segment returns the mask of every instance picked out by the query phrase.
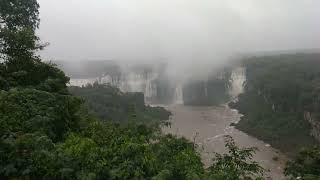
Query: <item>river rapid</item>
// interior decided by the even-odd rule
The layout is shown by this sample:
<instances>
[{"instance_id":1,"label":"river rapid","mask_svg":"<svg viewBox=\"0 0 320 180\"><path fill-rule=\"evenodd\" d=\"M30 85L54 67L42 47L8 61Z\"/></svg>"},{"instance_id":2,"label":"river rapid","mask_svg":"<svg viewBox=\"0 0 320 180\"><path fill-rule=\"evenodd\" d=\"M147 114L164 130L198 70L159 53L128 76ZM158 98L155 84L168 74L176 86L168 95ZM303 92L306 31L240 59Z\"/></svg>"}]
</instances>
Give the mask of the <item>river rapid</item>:
<instances>
[{"instance_id":1,"label":"river rapid","mask_svg":"<svg viewBox=\"0 0 320 180\"><path fill-rule=\"evenodd\" d=\"M234 127L229 124L238 122L241 116L236 110L232 110L227 106L205 107L198 107L179 105L163 106L168 110L172 112L172 115L170 119L171 126L163 128L163 132L172 134L189 139L191 141L195 142L198 146L198 151L200 152L203 162L206 167L210 166L212 158L214 157L214 152L221 153L226 153L224 138L225 135L229 135L233 137L237 145L241 147L256 147L260 150L254 155L253 160L258 162L263 167L268 170L266 176L276 180L280 179L284 179L283 171L287 157L280 152L262 141L234 128ZM274 160L276 156L276 160Z\"/></svg>"}]
</instances>

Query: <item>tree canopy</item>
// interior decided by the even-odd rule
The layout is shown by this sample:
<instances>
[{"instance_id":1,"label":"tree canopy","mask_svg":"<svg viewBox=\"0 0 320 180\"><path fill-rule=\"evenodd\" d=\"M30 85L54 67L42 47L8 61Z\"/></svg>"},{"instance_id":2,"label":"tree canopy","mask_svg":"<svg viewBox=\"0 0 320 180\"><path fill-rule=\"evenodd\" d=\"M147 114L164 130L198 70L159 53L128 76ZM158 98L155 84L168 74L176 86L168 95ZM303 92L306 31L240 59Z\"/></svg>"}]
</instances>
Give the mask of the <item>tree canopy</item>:
<instances>
[{"instance_id":1,"label":"tree canopy","mask_svg":"<svg viewBox=\"0 0 320 180\"><path fill-rule=\"evenodd\" d=\"M41 48L43 46L38 43L39 38L35 34L36 27L37 29L40 21L39 16L39 5L36 0L2 0L0 3L0 49L1 59L6 60L13 58L17 59L19 58L23 58L25 59L34 56L34 51Z\"/></svg>"}]
</instances>

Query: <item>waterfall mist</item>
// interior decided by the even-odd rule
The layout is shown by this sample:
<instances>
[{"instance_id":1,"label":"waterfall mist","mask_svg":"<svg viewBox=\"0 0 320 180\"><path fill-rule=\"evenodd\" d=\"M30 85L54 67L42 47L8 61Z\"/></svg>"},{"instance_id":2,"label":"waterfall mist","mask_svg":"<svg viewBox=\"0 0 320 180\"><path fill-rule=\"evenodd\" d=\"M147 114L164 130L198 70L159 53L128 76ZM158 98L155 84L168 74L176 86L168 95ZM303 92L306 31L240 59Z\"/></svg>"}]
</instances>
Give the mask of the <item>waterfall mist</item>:
<instances>
[{"instance_id":1,"label":"waterfall mist","mask_svg":"<svg viewBox=\"0 0 320 180\"><path fill-rule=\"evenodd\" d=\"M267 1L245 0L204 0L200 1L188 0L110 0L106 1L96 0L57 0L53 1L39 0L40 5L41 23L38 33L42 40L51 44L41 54L44 58L56 60L69 60L80 61L101 59L106 60L138 62L142 61L151 63L163 61L169 64L172 77L185 76L189 74L201 75L210 68L223 65L239 53L259 51L320 48L320 26L319 15L320 1L312 0L271 0Z\"/></svg>"},{"instance_id":2,"label":"waterfall mist","mask_svg":"<svg viewBox=\"0 0 320 180\"><path fill-rule=\"evenodd\" d=\"M148 98L157 94L165 93L155 87L154 82L161 83L168 79L166 86L168 91L178 92L172 94L182 94L175 84L179 84L183 87L187 83L193 81L202 87L214 73L219 75L221 69L237 60L241 54L264 51L320 49L320 23L318 19L320 15L320 1L312 0L271 0L267 1L245 0L204 0L200 1L188 0L110 0L106 1L96 0L57 0L53 1L39 0L40 6L41 22L40 29L37 33L43 41L52 43L40 54L44 59L70 61L72 69L67 71L68 75L79 72L80 76L87 78L101 78L102 74L93 74L102 70L109 73L104 77L106 82L111 81L123 90L130 91L145 91ZM137 65L142 64L155 65L165 63L167 67L159 74L166 74L160 77L148 74L148 77L136 70L132 72L132 68L127 68L129 64ZM110 65L103 70L106 59L117 63L121 67ZM126 71L125 75L114 74L120 67L122 72ZM94 69L89 66L95 66L96 60L104 60ZM89 80L75 80L79 84ZM86 69L82 69L79 64L83 64ZM125 78L127 83L122 83Z\"/></svg>"}]
</instances>

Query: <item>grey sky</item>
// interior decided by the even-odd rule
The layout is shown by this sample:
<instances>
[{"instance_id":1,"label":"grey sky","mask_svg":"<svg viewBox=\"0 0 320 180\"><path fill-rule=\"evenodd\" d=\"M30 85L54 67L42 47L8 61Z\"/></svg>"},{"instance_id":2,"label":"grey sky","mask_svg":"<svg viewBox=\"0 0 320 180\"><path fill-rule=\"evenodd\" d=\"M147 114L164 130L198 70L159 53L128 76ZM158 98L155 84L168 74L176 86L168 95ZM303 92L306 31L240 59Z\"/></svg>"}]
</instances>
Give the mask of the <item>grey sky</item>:
<instances>
[{"instance_id":1,"label":"grey sky","mask_svg":"<svg viewBox=\"0 0 320 180\"><path fill-rule=\"evenodd\" d=\"M43 58L52 59L77 60L90 59L118 59L135 60L139 59L150 60L164 58L177 63L184 61L189 62L199 61L210 62L219 57L239 52L248 51L320 48L320 0L315 0L40 0L41 26L38 32L42 40L51 44L42 54Z\"/></svg>"}]
</instances>

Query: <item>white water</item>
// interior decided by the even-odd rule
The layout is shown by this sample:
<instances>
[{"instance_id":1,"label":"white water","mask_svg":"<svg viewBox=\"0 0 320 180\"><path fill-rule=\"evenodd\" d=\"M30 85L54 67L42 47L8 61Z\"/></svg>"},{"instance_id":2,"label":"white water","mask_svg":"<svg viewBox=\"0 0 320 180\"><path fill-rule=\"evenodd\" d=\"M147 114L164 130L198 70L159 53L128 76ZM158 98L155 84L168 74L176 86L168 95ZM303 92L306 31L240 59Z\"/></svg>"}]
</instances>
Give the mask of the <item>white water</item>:
<instances>
[{"instance_id":1,"label":"white water","mask_svg":"<svg viewBox=\"0 0 320 180\"><path fill-rule=\"evenodd\" d=\"M146 79L145 86L144 95L145 93L145 98L151 98L156 97L158 92L157 91L157 84L153 82L158 78L158 74L154 73L150 73L152 74L148 74Z\"/></svg>"},{"instance_id":2,"label":"white water","mask_svg":"<svg viewBox=\"0 0 320 180\"><path fill-rule=\"evenodd\" d=\"M231 94L232 99L234 99L240 94L244 92L244 84L246 80L245 69L246 68L240 67L236 67L232 72L230 82L231 80L231 87L229 91L230 96Z\"/></svg>"},{"instance_id":3,"label":"white water","mask_svg":"<svg viewBox=\"0 0 320 180\"><path fill-rule=\"evenodd\" d=\"M180 105L184 104L183 95L183 89L181 84L177 84L177 85L175 89L174 99L173 104L176 104Z\"/></svg>"},{"instance_id":4,"label":"white water","mask_svg":"<svg viewBox=\"0 0 320 180\"><path fill-rule=\"evenodd\" d=\"M152 72L145 73L143 72L127 72L115 77L107 73L99 77L84 79L70 79L70 85L78 86L82 86L88 84L92 84L97 81L100 84L108 84L112 86L118 87L122 92L140 92L144 93L146 102L154 102L157 98L158 94L157 90L158 88L155 82L158 78L159 74ZM232 86L229 89L229 93L233 100L241 93L243 92L243 85L245 81L245 72L244 68L240 67L236 67L232 72L230 81ZM183 93L183 84L177 81L178 82L170 82L176 86L173 92L168 93L174 93L169 95L170 98L173 94L172 104L184 104ZM209 93L207 87L205 87L204 92L207 97Z\"/></svg>"}]
</instances>

